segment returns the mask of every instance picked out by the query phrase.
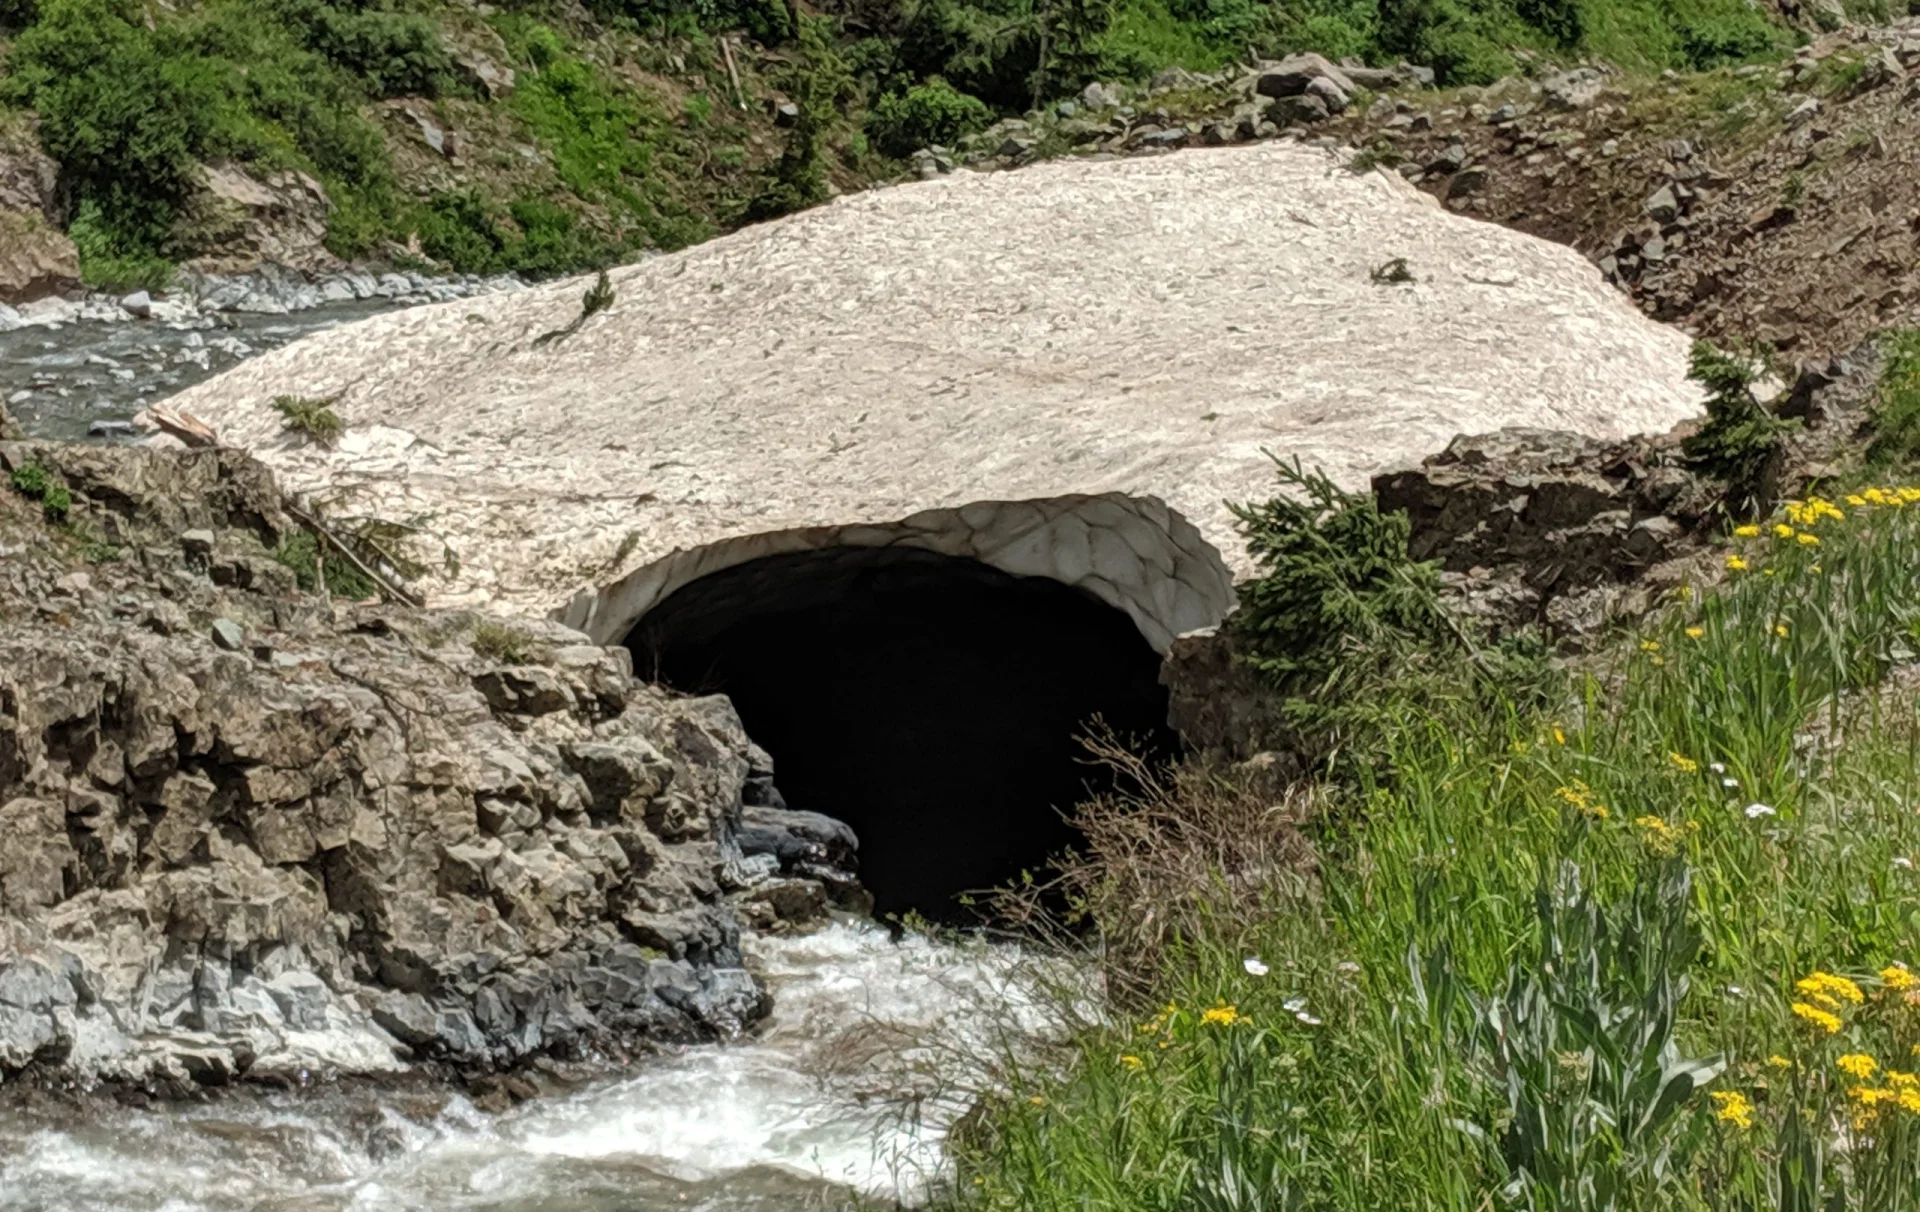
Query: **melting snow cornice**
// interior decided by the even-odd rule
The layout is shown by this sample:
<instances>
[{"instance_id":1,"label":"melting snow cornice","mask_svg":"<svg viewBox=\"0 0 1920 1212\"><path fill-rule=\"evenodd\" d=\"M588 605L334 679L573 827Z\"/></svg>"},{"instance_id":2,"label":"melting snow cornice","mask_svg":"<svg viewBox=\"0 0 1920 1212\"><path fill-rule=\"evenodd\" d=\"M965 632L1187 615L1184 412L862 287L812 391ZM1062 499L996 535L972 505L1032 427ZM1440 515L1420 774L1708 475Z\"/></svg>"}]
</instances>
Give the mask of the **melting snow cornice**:
<instances>
[{"instance_id":1,"label":"melting snow cornice","mask_svg":"<svg viewBox=\"0 0 1920 1212\"><path fill-rule=\"evenodd\" d=\"M1353 174L1325 151L1278 143L1109 162L1067 161L878 190L613 272L616 301L566 341L535 349L532 339L578 315L581 280L377 317L316 335L242 365L175 399L274 467L289 490L329 501L334 512L416 521L458 556L459 574L423 585L432 602L558 616L611 643L655 601L698 576L761 555L833 545L913 545L1070 582L1128 611L1157 648L1177 633L1217 621L1231 605L1230 578L1250 571L1226 504L1273 490L1267 451L1320 466L1346 486L1440 448L1454 435L1522 424L1609 436L1666 428L1699 408L1686 374L1687 338L1640 315L1573 250L1447 213L1392 174ZM332 451L284 434L268 402L278 394L332 397L349 430ZM1378 286L1368 271L1393 256L1407 258L1416 282Z\"/></svg>"}]
</instances>

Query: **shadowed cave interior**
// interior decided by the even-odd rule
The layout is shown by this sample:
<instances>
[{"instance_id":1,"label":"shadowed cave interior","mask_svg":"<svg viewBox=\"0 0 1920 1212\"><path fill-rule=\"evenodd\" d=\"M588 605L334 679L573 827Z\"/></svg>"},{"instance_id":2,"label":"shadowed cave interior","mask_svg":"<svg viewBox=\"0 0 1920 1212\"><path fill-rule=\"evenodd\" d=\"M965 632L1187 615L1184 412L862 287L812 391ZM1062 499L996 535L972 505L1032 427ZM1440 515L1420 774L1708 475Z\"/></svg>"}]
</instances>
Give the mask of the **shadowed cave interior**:
<instances>
[{"instance_id":1,"label":"shadowed cave interior","mask_svg":"<svg viewBox=\"0 0 1920 1212\"><path fill-rule=\"evenodd\" d=\"M628 636L637 672L684 691L730 695L750 736L774 757L777 785L789 807L830 815L849 824L860 838L860 873L880 916L912 910L949 924L975 920L955 897L1004 883L1076 840L1060 812L1107 782L1102 769L1088 764L1078 738L1093 719L1168 756L1175 750L1157 655L1125 614L1078 589L1045 578L1013 576L976 561L914 549L845 547L766 557L709 575L674 592L645 616Z\"/></svg>"}]
</instances>

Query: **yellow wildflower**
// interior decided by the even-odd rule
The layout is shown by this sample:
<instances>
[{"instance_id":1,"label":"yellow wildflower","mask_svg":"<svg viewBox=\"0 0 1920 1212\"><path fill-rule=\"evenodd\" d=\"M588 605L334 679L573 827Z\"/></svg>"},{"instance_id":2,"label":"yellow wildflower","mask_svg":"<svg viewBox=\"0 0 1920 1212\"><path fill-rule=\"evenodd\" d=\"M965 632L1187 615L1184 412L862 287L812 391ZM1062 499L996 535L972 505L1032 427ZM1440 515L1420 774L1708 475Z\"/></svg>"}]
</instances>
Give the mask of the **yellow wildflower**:
<instances>
[{"instance_id":1,"label":"yellow wildflower","mask_svg":"<svg viewBox=\"0 0 1920 1212\"><path fill-rule=\"evenodd\" d=\"M1689 638L1697 640L1704 637L1705 631L1704 627L1694 626L1690 626L1685 629L1685 633Z\"/></svg>"},{"instance_id":2,"label":"yellow wildflower","mask_svg":"<svg viewBox=\"0 0 1920 1212\"><path fill-rule=\"evenodd\" d=\"M1583 781L1575 779L1569 784L1558 787L1555 793L1559 798L1573 807L1583 815L1593 819L1602 820L1609 819L1609 810L1595 799L1591 788Z\"/></svg>"},{"instance_id":3,"label":"yellow wildflower","mask_svg":"<svg viewBox=\"0 0 1920 1212\"><path fill-rule=\"evenodd\" d=\"M1658 641L1650 640L1643 640L1640 645L1642 651L1651 653L1659 651L1661 646Z\"/></svg>"},{"instance_id":4,"label":"yellow wildflower","mask_svg":"<svg viewBox=\"0 0 1920 1212\"><path fill-rule=\"evenodd\" d=\"M1879 975L1885 987L1891 990L1902 991L1920 987L1920 979L1912 971L1902 964L1894 964L1880 971Z\"/></svg>"},{"instance_id":5,"label":"yellow wildflower","mask_svg":"<svg viewBox=\"0 0 1920 1212\"><path fill-rule=\"evenodd\" d=\"M1866 507L1868 503L1866 499L1859 494L1849 494L1845 499L1846 504L1852 507L1858 508L1862 508Z\"/></svg>"},{"instance_id":6,"label":"yellow wildflower","mask_svg":"<svg viewBox=\"0 0 1920 1212\"><path fill-rule=\"evenodd\" d=\"M1136 1071L1140 1070L1144 1067L1144 1063L1138 1056L1130 1054L1124 1054L1119 1057L1120 1062L1130 1070Z\"/></svg>"},{"instance_id":7,"label":"yellow wildflower","mask_svg":"<svg viewBox=\"0 0 1920 1212\"><path fill-rule=\"evenodd\" d=\"M1753 1125L1753 1104L1739 1091L1715 1091L1710 1095L1716 1107L1715 1114L1717 1120L1733 1124L1742 1129L1750 1129Z\"/></svg>"},{"instance_id":8,"label":"yellow wildflower","mask_svg":"<svg viewBox=\"0 0 1920 1212\"><path fill-rule=\"evenodd\" d=\"M1828 1005L1838 1006L1834 999L1857 1005L1864 1001L1864 994L1857 984L1848 978L1817 970L1796 983L1795 988L1804 995Z\"/></svg>"},{"instance_id":9,"label":"yellow wildflower","mask_svg":"<svg viewBox=\"0 0 1920 1212\"><path fill-rule=\"evenodd\" d=\"M1844 520L1845 513L1828 500L1815 496L1803 502L1790 502L1785 511L1791 521L1801 526L1813 526L1823 519ZM1776 533L1782 528L1776 526Z\"/></svg>"},{"instance_id":10,"label":"yellow wildflower","mask_svg":"<svg viewBox=\"0 0 1920 1212\"><path fill-rule=\"evenodd\" d=\"M1796 532L1794 527L1783 523L1775 525L1772 529L1775 536L1782 539L1795 537Z\"/></svg>"},{"instance_id":11,"label":"yellow wildflower","mask_svg":"<svg viewBox=\"0 0 1920 1212\"><path fill-rule=\"evenodd\" d=\"M1244 1016L1239 1014L1235 1006L1221 1002L1201 1013L1201 1021L1204 1025L1221 1026L1232 1026L1241 1022L1250 1021Z\"/></svg>"},{"instance_id":12,"label":"yellow wildflower","mask_svg":"<svg viewBox=\"0 0 1920 1212\"><path fill-rule=\"evenodd\" d=\"M1920 1093L1920 1076L1913 1073L1894 1070L1888 1070L1884 1076L1889 1086L1899 1091L1912 1090Z\"/></svg>"},{"instance_id":13,"label":"yellow wildflower","mask_svg":"<svg viewBox=\"0 0 1920 1212\"><path fill-rule=\"evenodd\" d=\"M1566 743L1566 737L1564 732L1560 726L1554 725L1552 728L1552 736L1555 744L1564 746Z\"/></svg>"},{"instance_id":14,"label":"yellow wildflower","mask_svg":"<svg viewBox=\"0 0 1920 1212\"><path fill-rule=\"evenodd\" d=\"M1731 571L1739 572L1748 570L1750 566L1746 560L1737 555L1729 555L1726 562L1726 567Z\"/></svg>"},{"instance_id":15,"label":"yellow wildflower","mask_svg":"<svg viewBox=\"0 0 1920 1212\"><path fill-rule=\"evenodd\" d=\"M1807 532L1803 532L1797 535L1797 541L1804 546L1815 546L1819 545L1821 541L1816 535Z\"/></svg>"},{"instance_id":16,"label":"yellow wildflower","mask_svg":"<svg viewBox=\"0 0 1920 1212\"><path fill-rule=\"evenodd\" d=\"M1920 1090L1912 1089L1902 1089L1897 1092L1897 1101L1899 1106L1910 1114L1920 1115Z\"/></svg>"},{"instance_id":17,"label":"yellow wildflower","mask_svg":"<svg viewBox=\"0 0 1920 1212\"><path fill-rule=\"evenodd\" d=\"M1789 635L1789 627L1784 623L1776 623L1774 630L1774 634L1779 637L1784 638Z\"/></svg>"},{"instance_id":18,"label":"yellow wildflower","mask_svg":"<svg viewBox=\"0 0 1920 1212\"><path fill-rule=\"evenodd\" d=\"M1047 1101L1043 1096L1037 1095L1031 1095L1028 1100L1029 1104L1036 1107L1044 1107Z\"/></svg>"},{"instance_id":19,"label":"yellow wildflower","mask_svg":"<svg viewBox=\"0 0 1920 1212\"><path fill-rule=\"evenodd\" d=\"M1862 1053L1851 1053L1838 1058L1835 1063L1843 1071L1864 1081L1871 1078L1878 1070L1878 1063L1872 1056Z\"/></svg>"},{"instance_id":20,"label":"yellow wildflower","mask_svg":"<svg viewBox=\"0 0 1920 1212\"><path fill-rule=\"evenodd\" d=\"M1803 1002L1793 1002L1790 1008L1795 1015L1830 1034L1837 1033L1841 1026L1841 1021L1838 1016L1826 1010L1815 1007Z\"/></svg>"},{"instance_id":21,"label":"yellow wildflower","mask_svg":"<svg viewBox=\"0 0 1920 1212\"><path fill-rule=\"evenodd\" d=\"M1677 752L1670 752L1668 756L1669 763L1677 770L1682 773L1689 774L1698 773L1700 763Z\"/></svg>"},{"instance_id":22,"label":"yellow wildflower","mask_svg":"<svg viewBox=\"0 0 1920 1212\"><path fill-rule=\"evenodd\" d=\"M1780 1069L1786 1069L1791 1068L1791 1063L1786 1057L1779 1054L1773 1054L1768 1057L1766 1062L1769 1066Z\"/></svg>"},{"instance_id":23,"label":"yellow wildflower","mask_svg":"<svg viewBox=\"0 0 1920 1212\"><path fill-rule=\"evenodd\" d=\"M1687 834L1698 827L1691 823L1684 828L1670 823L1660 816L1649 814L1635 818L1634 824L1642 830L1642 843L1656 856L1669 857L1678 852Z\"/></svg>"},{"instance_id":24,"label":"yellow wildflower","mask_svg":"<svg viewBox=\"0 0 1920 1212\"><path fill-rule=\"evenodd\" d=\"M1761 533L1759 525L1747 524L1736 527L1733 532L1736 537L1751 538L1758 537Z\"/></svg>"}]
</instances>

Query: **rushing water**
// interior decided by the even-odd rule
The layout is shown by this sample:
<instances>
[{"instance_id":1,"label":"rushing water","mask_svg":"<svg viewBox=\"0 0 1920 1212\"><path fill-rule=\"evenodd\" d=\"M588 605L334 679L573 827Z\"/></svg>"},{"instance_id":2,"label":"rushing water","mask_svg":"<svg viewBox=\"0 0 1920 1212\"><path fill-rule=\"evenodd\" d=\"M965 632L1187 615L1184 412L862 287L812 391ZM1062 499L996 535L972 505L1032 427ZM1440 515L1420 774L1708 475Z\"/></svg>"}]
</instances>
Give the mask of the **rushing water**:
<instances>
[{"instance_id":1,"label":"rushing water","mask_svg":"<svg viewBox=\"0 0 1920 1212\"><path fill-rule=\"evenodd\" d=\"M225 1212L229 1210L506 1212L652 1212L657 1209L757 1212L850 1207L852 1196L913 1204L942 1167L942 1138L967 1101L929 1078L932 1070L965 1077L964 1055L1040 1026L1031 960L1012 946L942 944L911 936L897 944L868 921L840 920L819 933L792 940L750 939L750 960L776 998L771 1021L751 1040L683 1050L564 1096L532 1100L500 1116L485 1115L463 1099L331 1092L139 1111L107 1108L58 1124L0 1112L0 1208L10 1212Z\"/></svg>"}]
</instances>

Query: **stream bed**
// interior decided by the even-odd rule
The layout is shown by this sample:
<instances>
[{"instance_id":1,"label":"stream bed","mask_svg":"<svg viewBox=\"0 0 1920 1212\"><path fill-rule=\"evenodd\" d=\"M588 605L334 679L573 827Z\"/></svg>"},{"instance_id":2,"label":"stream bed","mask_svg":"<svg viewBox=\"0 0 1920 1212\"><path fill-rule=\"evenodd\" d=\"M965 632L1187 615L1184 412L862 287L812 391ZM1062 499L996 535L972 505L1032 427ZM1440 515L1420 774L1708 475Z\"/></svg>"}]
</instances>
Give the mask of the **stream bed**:
<instances>
[{"instance_id":1,"label":"stream bed","mask_svg":"<svg viewBox=\"0 0 1920 1212\"><path fill-rule=\"evenodd\" d=\"M755 1035L735 1043L685 1048L624 1069L619 1076L490 1116L462 1098L344 1088L138 1110L99 1103L58 1120L39 1112L0 1111L0 1208L8 1212L335 1212L341 1210L476 1212L832 1211L921 1200L943 1169L942 1139L971 1099L943 1083L967 1080L968 1056L989 1052L999 1040L1041 1028L1036 960L1011 945L937 943L912 934L897 943L870 921L842 918L811 936L748 939L749 961L775 996L772 1017Z\"/></svg>"}]
</instances>

